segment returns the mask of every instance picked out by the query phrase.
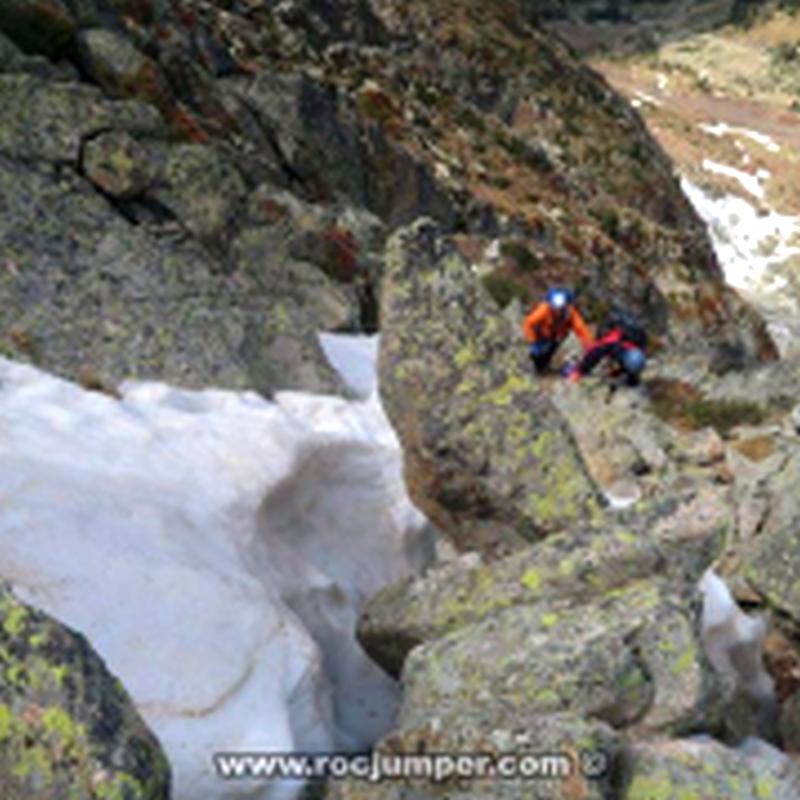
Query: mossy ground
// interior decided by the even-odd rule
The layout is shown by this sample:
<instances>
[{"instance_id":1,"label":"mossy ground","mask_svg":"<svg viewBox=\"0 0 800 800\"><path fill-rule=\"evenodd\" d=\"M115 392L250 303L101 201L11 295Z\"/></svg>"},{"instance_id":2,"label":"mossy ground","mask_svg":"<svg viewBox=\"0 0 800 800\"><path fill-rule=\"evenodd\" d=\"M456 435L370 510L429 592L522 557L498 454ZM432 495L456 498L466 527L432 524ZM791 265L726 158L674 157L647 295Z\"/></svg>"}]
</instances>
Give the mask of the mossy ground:
<instances>
[{"instance_id":1,"label":"mossy ground","mask_svg":"<svg viewBox=\"0 0 800 800\"><path fill-rule=\"evenodd\" d=\"M646 382L646 386L652 410L662 420L682 430L700 430L707 427L712 427L723 437L728 436L735 427L741 425L760 425L770 417L770 410L756 403L742 400L713 399L705 396L695 387L688 383L675 380L656 378Z\"/></svg>"}]
</instances>

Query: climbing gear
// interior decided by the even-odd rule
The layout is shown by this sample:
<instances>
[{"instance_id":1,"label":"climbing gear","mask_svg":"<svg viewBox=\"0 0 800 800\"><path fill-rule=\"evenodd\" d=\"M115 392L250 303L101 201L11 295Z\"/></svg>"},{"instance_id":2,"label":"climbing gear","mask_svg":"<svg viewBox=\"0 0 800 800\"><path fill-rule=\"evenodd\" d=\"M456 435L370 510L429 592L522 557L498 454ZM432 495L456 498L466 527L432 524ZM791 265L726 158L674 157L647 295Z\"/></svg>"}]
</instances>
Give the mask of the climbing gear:
<instances>
[{"instance_id":1,"label":"climbing gear","mask_svg":"<svg viewBox=\"0 0 800 800\"><path fill-rule=\"evenodd\" d=\"M546 301L555 312L562 313L570 306L574 303L574 295L571 290L563 288L550 288L546 295Z\"/></svg>"},{"instance_id":2,"label":"climbing gear","mask_svg":"<svg viewBox=\"0 0 800 800\"><path fill-rule=\"evenodd\" d=\"M642 350L646 349L648 338L647 333L635 315L628 310L615 306L610 311L599 333L598 338L615 329L620 330L624 341Z\"/></svg>"},{"instance_id":3,"label":"climbing gear","mask_svg":"<svg viewBox=\"0 0 800 800\"><path fill-rule=\"evenodd\" d=\"M631 376L638 376L645 367L646 359L642 351L637 348L633 347L631 348L626 348L621 355L621 364L626 373Z\"/></svg>"}]
</instances>

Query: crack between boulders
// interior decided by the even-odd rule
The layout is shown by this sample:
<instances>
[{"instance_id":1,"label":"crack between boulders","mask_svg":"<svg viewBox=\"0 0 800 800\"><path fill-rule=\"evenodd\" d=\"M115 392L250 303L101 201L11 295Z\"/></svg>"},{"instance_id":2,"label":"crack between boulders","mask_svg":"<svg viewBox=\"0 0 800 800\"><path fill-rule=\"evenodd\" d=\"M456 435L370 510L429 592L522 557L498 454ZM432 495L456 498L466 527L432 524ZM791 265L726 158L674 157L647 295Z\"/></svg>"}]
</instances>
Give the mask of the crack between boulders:
<instances>
[{"instance_id":1,"label":"crack between boulders","mask_svg":"<svg viewBox=\"0 0 800 800\"><path fill-rule=\"evenodd\" d=\"M279 167L289 181L297 183L305 192L308 188L304 179L291 164L280 145L274 132L263 120L258 110L244 94L238 92L238 97L243 107L247 111L255 125L270 145L278 161Z\"/></svg>"},{"instance_id":2,"label":"crack between boulders","mask_svg":"<svg viewBox=\"0 0 800 800\"><path fill-rule=\"evenodd\" d=\"M786 469L792 458L791 454L785 454L779 465L768 475L760 479L757 485L756 494L762 496L769 506L770 494L766 491L771 477L782 472ZM763 532L769 515L769 507L767 507L760 516L757 524L753 530L752 537L754 539L758 538Z\"/></svg>"}]
</instances>

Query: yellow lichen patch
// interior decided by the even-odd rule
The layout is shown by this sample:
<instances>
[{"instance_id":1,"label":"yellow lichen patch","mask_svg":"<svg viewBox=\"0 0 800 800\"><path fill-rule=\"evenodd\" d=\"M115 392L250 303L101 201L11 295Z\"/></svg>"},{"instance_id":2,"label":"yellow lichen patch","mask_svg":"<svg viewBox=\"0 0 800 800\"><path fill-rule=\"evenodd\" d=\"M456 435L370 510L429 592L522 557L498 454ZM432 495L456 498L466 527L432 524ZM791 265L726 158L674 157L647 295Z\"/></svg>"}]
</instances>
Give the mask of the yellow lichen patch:
<instances>
[{"instance_id":1,"label":"yellow lichen patch","mask_svg":"<svg viewBox=\"0 0 800 800\"><path fill-rule=\"evenodd\" d=\"M681 654L672 667L672 673L677 674L683 672L691 668L696 662L697 654L694 648L690 646Z\"/></svg>"},{"instance_id":2,"label":"yellow lichen patch","mask_svg":"<svg viewBox=\"0 0 800 800\"><path fill-rule=\"evenodd\" d=\"M529 391L530 387L527 378L524 376L511 374L507 379L504 384L490 392L485 398L486 402L492 405L508 406L518 393Z\"/></svg>"},{"instance_id":3,"label":"yellow lichen patch","mask_svg":"<svg viewBox=\"0 0 800 800\"><path fill-rule=\"evenodd\" d=\"M0 704L0 743L9 738L11 733L13 718L12 712L6 704Z\"/></svg>"},{"instance_id":4,"label":"yellow lichen patch","mask_svg":"<svg viewBox=\"0 0 800 800\"><path fill-rule=\"evenodd\" d=\"M521 579L522 584L531 591L536 592L541 587L542 579L540 572L536 568L531 568L525 572Z\"/></svg>"},{"instance_id":5,"label":"yellow lichen patch","mask_svg":"<svg viewBox=\"0 0 800 800\"><path fill-rule=\"evenodd\" d=\"M755 784L756 797L760 800L771 800L775 795L776 781L768 777L758 777Z\"/></svg>"},{"instance_id":6,"label":"yellow lichen patch","mask_svg":"<svg viewBox=\"0 0 800 800\"><path fill-rule=\"evenodd\" d=\"M27 613L22 605L11 605L6 612L3 624L3 629L8 636L15 637L21 635L24 629Z\"/></svg>"},{"instance_id":7,"label":"yellow lichen patch","mask_svg":"<svg viewBox=\"0 0 800 800\"><path fill-rule=\"evenodd\" d=\"M454 357L456 365L459 369L462 369L475 360L475 353L471 346L467 342L459 348Z\"/></svg>"},{"instance_id":8,"label":"yellow lichen patch","mask_svg":"<svg viewBox=\"0 0 800 800\"><path fill-rule=\"evenodd\" d=\"M76 722L62 707L51 707L44 710L41 719L42 728L45 734L55 740L54 742L63 754L72 757L84 756L87 754L78 752L87 748L86 739L86 734L84 726Z\"/></svg>"},{"instance_id":9,"label":"yellow lichen patch","mask_svg":"<svg viewBox=\"0 0 800 800\"><path fill-rule=\"evenodd\" d=\"M636 775L624 795L625 800L675 800L675 789L668 774L664 772L660 772L653 776Z\"/></svg>"}]
</instances>

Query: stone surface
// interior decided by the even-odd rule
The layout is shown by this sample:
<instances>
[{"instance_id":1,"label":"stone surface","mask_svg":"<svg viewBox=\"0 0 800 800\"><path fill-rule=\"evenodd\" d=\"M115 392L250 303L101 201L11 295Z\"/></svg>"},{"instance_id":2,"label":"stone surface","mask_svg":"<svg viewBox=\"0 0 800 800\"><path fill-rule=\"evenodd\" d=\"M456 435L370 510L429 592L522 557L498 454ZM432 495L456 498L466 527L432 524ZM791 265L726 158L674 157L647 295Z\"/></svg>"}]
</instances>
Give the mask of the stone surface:
<instances>
[{"instance_id":1,"label":"stone surface","mask_svg":"<svg viewBox=\"0 0 800 800\"><path fill-rule=\"evenodd\" d=\"M730 510L707 495L681 503L673 502L646 512L638 510L627 525L620 521L601 528L553 535L534 547L527 548L493 564L472 566L456 560L428 572L425 576L385 589L369 602L359 623L359 637L367 650L387 671L398 675L405 658L414 646L446 635L461 628L479 622L508 607L556 601L571 608L656 572L669 574L677 584L687 586L698 580L720 549L732 525Z\"/></svg>"},{"instance_id":2,"label":"stone surface","mask_svg":"<svg viewBox=\"0 0 800 800\"><path fill-rule=\"evenodd\" d=\"M565 608L554 602L514 607L412 651L403 671L404 696L398 726L412 727L433 716L476 716L491 724L530 723L530 716L567 712L602 720L617 728L635 727L637 731L678 735L719 721L726 693L706 664L699 638L699 628L691 605L654 581L636 583L576 608Z\"/></svg>"},{"instance_id":3,"label":"stone surface","mask_svg":"<svg viewBox=\"0 0 800 800\"><path fill-rule=\"evenodd\" d=\"M162 107L169 96L169 89L158 65L143 53L127 38L112 31L101 29L92 29L81 32L78 38L78 48L81 67L111 97L134 98Z\"/></svg>"},{"instance_id":4,"label":"stone surface","mask_svg":"<svg viewBox=\"0 0 800 800\"><path fill-rule=\"evenodd\" d=\"M7 157L41 166L47 162L77 165L83 143L92 136L109 129L124 130L133 133L157 135L163 132L163 125L157 112L148 106L135 102L113 102L106 100L97 88L84 85L47 81L33 76L13 74L0 74L0 102L5 107L14 107L15 114L6 116L0 126L0 151Z\"/></svg>"},{"instance_id":5,"label":"stone surface","mask_svg":"<svg viewBox=\"0 0 800 800\"><path fill-rule=\"evenodd\" d=\"M702 739L697 741L657 742L633 746L627 765L628 780L620 795L623 800L680 800L688 796L729 798L733 800L792 800L800 790L800 769L783 754L765 745L754 744L743 750L732 750L713 740Z\"/></svg>"},{"instance_id":6,"label":"stone surface","mask_svg":"<svg viewBox=\"0 0 800 800\"><path fill-rule=\"evenodd\" d=\"M376 750L377 756L386 758L390 765L395 755L404 754L409 757L423 753L449 754L454 760L439 762L442 776L439 780L388 780L380 782L336 781L330 785L330 796L335 800L432 800L445 797L461 800L576 800L604 800L612 793L613 766L621 747L621 737L607 725L598 721L589 721L567 714L556 714L506 726L482 727L480 723L463 716L455 726L450 718L435 717L423 726L396 731L383 739ZM491 771L487 777L456 774L458 754L469 754L473 770L479 758L486 760ZM524 778L514 774L501 778L495 777L500 770L513 772L517 770L532 777Z\"/></svg>"},{"instance_id":7,"label":"stone surface","mask_svg":"<svg viewBox=\"0 0 800 800\"><path fill-rule=\"evenodd\" d=\"M230 233L247 193L247 188L243 176L225 153L212 147L198 144L183 144L178 146L160 147L151 151L150 157L158 166L158 185L148 194L171 212L192 235L202 242L212 242L220 238L230 237Z\"/></svg>"},{"instance_id":8,"label":"stone surface","mask_svg":"<svg viewBox=\"0 0 800 800\"><path fill-rule=\"evenodd\" d=\"M88 179L106 193L116 198L125 200L134 198L142 194L151 184L155 176L155 171L152 167L145 149L129 134L125 132L102 133L87 142L83 151L83 169Z\"/></svg>"},{"instance_id":9,"label":"stone surface","mask_svg":"<svg viewBox=\"0 0 800 800\"><path fill-rule=\"evenodd\" d=\"M341 383L325 360L308 317L286 298L273 297L269 303L260 300L247 281L237 284L215 273L213 262L195 246L164 246L123 219L96 193L76 178L56 180L0 157L0 185L14 189L3 193L6 203L0 224L0 235L6 243L0 281L3 312L1 351L28 360L64 375L75 376L84 367L111 383L132 377L163 377L183 386L223 386L255 389L266 394L282 388L304 388L314 391L341 391Z\"/></svg>"},{"instance_id":10,"label":"stone surface","mask_svg":"<svg viewBox=\"0 0 800 800\"><path fill-rule=\"evenodd\" d=\"M469 266L432 222L424 220L399 233L390 241L381 302L382 332L379 364L381 397L404 447L407 479L413 499L459 548L505 549L540 537L599 513L598 500L564 421L537 388L507 322L493 310L491 300L471 273Z\"/></svg>"},{"instance_id":11,"label":"stone surface","mask_svg":"<svg viewBox=\"0 0 800 800\"><path fill-rule=\"evenodd\" d=\"M46 615L23 604L3 584L0 588L0 792L4 798L24 798L28 800L59 800L66 797L85 798L103 797L136 800L167 800L170 796L170 770L158 741L146 727L125 690L84 638Z\"/></svg>"}]
</instances>

